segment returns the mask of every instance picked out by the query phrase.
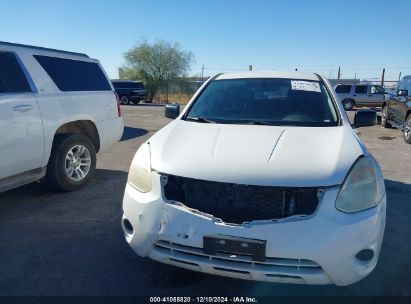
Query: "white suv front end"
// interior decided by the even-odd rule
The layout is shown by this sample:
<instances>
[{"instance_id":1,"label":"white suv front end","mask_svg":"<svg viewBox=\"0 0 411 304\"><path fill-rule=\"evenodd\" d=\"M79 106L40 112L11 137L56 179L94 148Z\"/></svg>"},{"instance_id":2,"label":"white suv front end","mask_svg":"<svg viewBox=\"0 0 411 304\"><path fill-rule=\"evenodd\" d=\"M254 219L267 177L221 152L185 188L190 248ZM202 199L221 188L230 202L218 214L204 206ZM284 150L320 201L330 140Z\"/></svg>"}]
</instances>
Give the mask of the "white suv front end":
<instances>
[{"instance_id":1,"label":"white suv front end","mask_svg":"<svg viewBox=\"0 0 411 304\"><path fill-rule=\"evenodd\" d=\"M386 197L383 178L378 163L366 150L352 129L326 82L320 76L297 73L258 73L226 74L215 77L200 90L178 119L166 126L139 148L132 162L123 202L124 214L122 224L126 239L137 254L161 262L201 272L251 280L305 284L327 284L346 285L354 283L368 275L376 266L381 246L385 224ZM218 113L225 110L229 96L235 96L235 102L240 104L241 114L257 113L251 118L238 120L237 114L224 114L224 121ZM283 120L268 121L266 117L277 117L273 110L281 112ZM300 100L312 102L316 109L301 107ZM219 108L212 113L213 92L218 100ZM231 103L225 113L240 113L238 109L233 111ZM209 103L211 110L201 107L201 102ZM320 116L318 109L324 103L325 110ZM208 117L192 114L201 110ZM240 86L242 95L235 95ZM217 98L228 93L223 101ZM286 112L293 108L301 112ZM258 115L265 118L257 121ZM271 109L272 101L276 107Z\"/></svg>"}]
</instances>

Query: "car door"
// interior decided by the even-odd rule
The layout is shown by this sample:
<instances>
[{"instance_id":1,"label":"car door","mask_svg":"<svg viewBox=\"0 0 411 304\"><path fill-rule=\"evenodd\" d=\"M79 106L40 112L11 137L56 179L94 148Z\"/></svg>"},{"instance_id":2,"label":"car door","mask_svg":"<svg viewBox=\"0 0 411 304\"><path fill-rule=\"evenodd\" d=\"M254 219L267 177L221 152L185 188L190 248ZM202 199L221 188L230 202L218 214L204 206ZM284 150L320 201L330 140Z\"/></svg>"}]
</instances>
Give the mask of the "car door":
<instances>
[{"instance_id":1,"label":"car door","mask_svg":"<svg viewBox=\"0 0 411 304\"><path fill-rule=\"evenodd\" d=\"M369 104L368 99L368 86L366 85L356 85L355 87L353 96L357 105L361 105L362 106L367 105Z\"/></svg>"},{"instance_id":2,"label":"car door","mask_svg":"<svg viewBox=\"0 0 411 304\"><path fill-rule=\"evenodd\" d=\"M404 112L406 107L407 97L403 96L399 96L396 94L391 97L390 102L390 111L389 113L396 123L402 125L404 122L405 117L405 113ZM396 92L397 94L399 90L406 90L407 88L407 79L403 78L399 84L397 88Z\"/></svg>"},{"instance_id":3,"label":"car door","mask_svg":"<svg viewBox=\"0 0 411 304\"><path fill-rule=\"evenodd\" d=\"M384 101L384 91L382 87L377 85L370 85L369 88L369 93L368 95L370 104L373 106L382 106L382 105Z\"/></svg>"},{"instance_id":4,"label":"car door","mask_svg":"<svg viewBox=\"0 0 411 304\"><path fill-rule=\"evenodd\" d=\"M411 100L411 78L408 77L403 79L402 87L401 89L409 91L407 96L402 96L398 97L399 102L398 105L397 112L399 117L399 121L403 124L405 123L406 117L409 107L409 103Z\"/></svg>"},{"instance_id":5,"label":"car door","mask_svg":"<svg viewBox=\"0 0 411 304\"><path fill-rule=\"evenodd\" d=\"M15 53L0 51L0 155L0 179L41 167L44 155L44 141L42 120L36 99L35 89L27 79L25 70Z\"/></svg>"}]
</instances>

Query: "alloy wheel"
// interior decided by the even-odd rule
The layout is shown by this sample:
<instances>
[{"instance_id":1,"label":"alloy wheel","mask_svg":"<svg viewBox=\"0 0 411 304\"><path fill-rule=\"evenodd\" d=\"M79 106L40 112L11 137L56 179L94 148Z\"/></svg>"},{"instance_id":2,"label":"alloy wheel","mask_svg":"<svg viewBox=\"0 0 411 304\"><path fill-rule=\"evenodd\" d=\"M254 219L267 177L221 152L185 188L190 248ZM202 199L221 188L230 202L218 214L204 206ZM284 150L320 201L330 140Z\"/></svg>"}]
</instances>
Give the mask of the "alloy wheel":
<instances>
[{"instance_id":1,"label":"alloy wheel","mask_svg":"<svg viewBox=\"0 0 411 304\"><path fill-rule=\"evenodd\" d=\"M343 103L343 104L345 110L349 110L352 109L352 104L349 102L347 101Z\"/></svg>"},{"instance_id":2,"label":"alloy wheel","mask_svg":"<svg viewBox=\"0 0 411 304\"><path fill-rule=\"evenodd\" d=\"M404 135L406 139L410 139L411 135L411 119L409 119L406 124L404 130Z\"/></svg>"},{"instance_id":3,"label":"alloy wheel","mask_svg":"<svg viewBox=\"0 0 411 304\"><path fill-rule=\"evenodd\" d=\"M81 145L74 145L68 152L66 156L65 163L65 171L68 177L72 180L77 182L82 180L86 177L89 172L91 165L91 158L89 150L85 146Z\"/></svg>"},{"instance_id":4,"label":"alloy wheel","mask_svg":"<svg viewBox=\"0 0 411 304\"><path fill-rule=\"evenodd\" d=\"M388 108L384 107L382 112L381 115L381 124L384 125L386 121L387 117L387 109Z\"/></svg>"},{"instance_id":5,"label":"alloy wheel","mask_svg":"<svg viewBox=\"0 0 411 304\"><path fill-rule=\"evenodd\" d=\"M124 105L127 105L129 102L129 100L127 96L122 96L120 99L120 103Z\"/></svg>"}]
</instances>

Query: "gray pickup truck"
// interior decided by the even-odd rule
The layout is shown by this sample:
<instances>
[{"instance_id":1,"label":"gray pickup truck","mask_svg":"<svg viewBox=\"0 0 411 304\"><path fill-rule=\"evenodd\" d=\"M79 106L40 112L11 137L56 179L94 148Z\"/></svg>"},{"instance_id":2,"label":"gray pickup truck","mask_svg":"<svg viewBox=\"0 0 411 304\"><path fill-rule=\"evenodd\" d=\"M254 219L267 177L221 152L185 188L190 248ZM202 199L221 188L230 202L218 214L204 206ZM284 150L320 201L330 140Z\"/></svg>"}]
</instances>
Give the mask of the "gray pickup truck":
<instances>
[{"instance_id":1,"label":"gray pickup truck","mask_svg":"<svg viewBox=\"0 0 411 304\"><path fill-rule=\"evenodd\" d=\"M343 84L339 84L335 86L335 90L341 101L346 111L347 110L351 110L355 106L361 106L382 107L384 100L384 95L385 91L382 87L378 85L362 84L351 85Z\"/></svg>"},{"instance_id":2,"label":"gray pickup truck","mask_svg":"<svg viewBox=\"0 0 411 304\"><path fill-rule=\"evenodd\" d=\"M402 130L405 142L411 145L411 75L407 76L404 76L400 82L394 94L387 94L389 97L384 102L382 110L381 126L385 128L394 127L400 130Z\"/></svg>"}]
</instances>

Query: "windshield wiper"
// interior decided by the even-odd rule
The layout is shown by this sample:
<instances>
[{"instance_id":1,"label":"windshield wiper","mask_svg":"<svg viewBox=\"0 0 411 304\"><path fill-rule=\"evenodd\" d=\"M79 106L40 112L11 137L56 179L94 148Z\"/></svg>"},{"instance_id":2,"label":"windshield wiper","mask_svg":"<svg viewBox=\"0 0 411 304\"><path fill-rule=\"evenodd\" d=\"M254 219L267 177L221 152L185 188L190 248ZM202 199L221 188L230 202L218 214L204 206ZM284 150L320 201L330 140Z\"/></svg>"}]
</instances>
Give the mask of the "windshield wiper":
<instances>
[{"instance_id":1,"label":"windshield wiper","mask_svg":"<svg viewBox=\"0 0 411 304\"><path fill-rule=\"evenodd\" d=\"M187 121L191 121L203 123L216 123L216 122L207 118L201 117L187 117L186 119Z\"/></svg>"},{"instance_id":2,"label":"windshield wiper","mask_svg":"<svg viewBox=\"0 0 411 304\"><path fill-rule=\"evenodd\" d=\"M248 121L247 124L254 125L271 125L273 124L265 121L259 121L255 120L257 121Z\"/></svg>"},{"instance_id":3,"label":"windshield wiper","mask_svg":"<svg viewBox=\"0 0 411 304\"><path fill-rule=\"evenodd\" d=\"M262 125L275 126L279 126L283 125L283 124L275 122L264 121L256 120L254 121L248 121L245 123L252 125Z\"/></svg>"}]
</instances>

